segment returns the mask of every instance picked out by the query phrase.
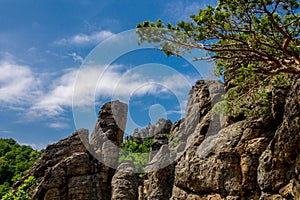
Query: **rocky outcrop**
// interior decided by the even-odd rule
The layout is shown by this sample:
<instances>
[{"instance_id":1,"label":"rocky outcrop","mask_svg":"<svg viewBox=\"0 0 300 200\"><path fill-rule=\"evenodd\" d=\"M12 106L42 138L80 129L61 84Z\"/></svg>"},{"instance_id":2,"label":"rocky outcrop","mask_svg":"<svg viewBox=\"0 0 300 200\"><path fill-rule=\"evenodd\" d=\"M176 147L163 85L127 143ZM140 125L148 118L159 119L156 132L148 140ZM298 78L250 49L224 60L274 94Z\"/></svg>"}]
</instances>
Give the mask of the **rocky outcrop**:
<instances>
[{"instance_id":1,"label":"rocky outcrop","mask_svg":"<svg viewBox=\"0 0 300 200\"><path fill-rule=\"evenodd\" d=\"M41 199L49 200L58 199L83 199L106 200L111 199L111 181L116 169L111 166L117 166L118 160L118 148L121 144L125 127L127 112L127 105L118 101L114 101L105 104L99 112L99 118L92 134L90 144L88 137L88 130L82 129L77 131L69 137L47 147L45 151L42 155L21 181L14 186L16 188L21 185L26 178L32 175L38 180L39 184L36 189L32 199L40 200Z\"/></svg>"},{"instance_id":2,"label":"rocky outcrop","mask_svg":"<svg viewBox=\"0 0 300 200\"><path fill-rule=\"evenodd\" d=\"M299 116L300 110L299 77L287 94L287 89L272 89L271 110L265 114L255 118L249 117L237 122L225 123L222 117L214 116L211 109L221 93L220 86L210 87L211 82L206 85L204 81L198 81L190 92L186 113L186 117L171 135L168 145L163 145L158 153L151 161L152 165L146 181L144 199L168 199L171 195L171 199L262 199L300 199L299 191L299 175L300 161L299 152L300 125ZM155 163L169 159L173 154L168 152L174 148L178 158L175 163L163 168ZM174 180L173 187L171 192L167 194L162 191L169 191L170 180ZM153 170L156 165L157 169Z\"/></svg>"},{"instance_id":3,"label":"rocky outcrop","mask_svg":"<svg viewBox=\"0 0 300 200\"><path fill-rule=\"evenodd\" d=\"M33 166L29 169L28 173L24 176L22 180L24 180L28 178L28 176L33 176L37 178L38 182L41 182L45 173L47 172L47 170L53 167L57 164L76 153L88 152L86 147L85 147L84 143L88 143L88 131L84 129L80 129L67 138L64 139L59 142L54 144L48 145L45 151ZM15 187L18 187L24 181L19 181L21 182L16 183Z\"/></svg>"},{"instance_id":4,"label":"rocky outcrop","mask_svg":"<svg viewBox=\"0 0 300 200\"><path fill-rule=\"evenodd\" d=\"M155 124L154 129L154 134L153 138L154 140L151 146L150 151L149 160L153 160L152 159L160 149L163 145L168 143L168 135L170 135L170 129L171 131L172 122L169 120L161 119Z\"/></svg>"},{"instance_id":5,"label":"rocky outcrop","mask_svg":"<svg viewBox=\"0 0 300 200\"><path fill-rule=\"evenodd\" d=\"M112 200L137 200L138 196L138 177L136 173L135 172L135 168L134 164L128 161L126 161L119 165L119 166L114 176L113 176L111 184L112 184Z\"/></svg>"},{"instance_id":6,"label":"rocky outcrop","mask_svg":"<svg viewBox=\"0 0 300 200\"><path fill-rule=\"evenodd\" d=\"M204 135L209 131L209 117L214 115L208 112L211 110L211 106L217 102L220 97L222 89L222 84L217 81L211 81L207 82L203 81L198 81L194 87L190 91L184 120L181 120L175 123L170 131L170 138L167 144L163 145L160 150L150 162L150 166L147 167L148 174L148 178L144 185L146 193L144 199L170 199L175 179L175 185L178 180L183 177L179 175L178 170L175 170L175 163L177 163L176 168L180 162L184 167L191 160L181 161L176 160L181 157L185 150L190 148L191 143L195 138L204 139ZM183 174L192 169L188 168L186 170L183 166L182 174ZM218 126L220 126L220 120L217 120L217 125L213 127L214 129ZM212 135L214 130L210 129ZM202 132L202 136L200 135L198 131ZM192 148L189 150L193 151L196 149ZM191 181L186 179L183 181Z\"/></svg>"},{"instance_id":7,"label":"rocky outcrop","mask_svg":"<svg viewBox=\"0 0 300 200\"><path fill-rule=\"evenodd\" d=\"M127 136L127 140L131 140L136 142L140 144L141 143L142 143L144 139L151 138L153 138L155 134L154 132L155 130L155 126L150 123L146 126L148 127L143 128L140 130L137 128L135 129L133 134L128 137Z\"/></svg>"},{"instance_id":8,"label":"rocky outcrop","mask_svg":"<svg viewBox=\"0 0 300 200\"><path fill-rule=\"evenodd\" d=\"M193 142L187 149L176 165L175 170L175 181L171 199L299 199L299 183L298 170L300 126L299 119L299 79L294 84L285 100L284 90L281 96L273 96L272 107L273 112L268 113L255 119L251 118L237 122L220 130L216 135L207 135L207 133L196 130L196 137L193 137ZM205 117L203 117L198 124L205 124ZM282 109L286 113L282 117ZM281 124L279 129L276 125ZM280 106L285 105L284 109Z\"/></svg>"},{"instance_id":9,"label":"rocky outcrop","mask_svg":"<svg viewBox=\"0 0 300 200\"><path fill-rule=\"evenodd\" d=\"M146 168L147 176L146 181L145 179L142 186L142 192L143 191L140 195L141 199L145 199L149 200L154 199L169 199L171 195L172 188L174 183L174 173L176 153L173 151L175 147L169 148L174 143L170 143L168 141L162 145L159 149L157 153L155 153L153 157L150 156L149 160L150 160L149 164ZM170 135L176 134L178 130L180 125L180 120L174 124L170 130Z\"/></svg>"},{"instance_id":10,"label":"rocky outcrop","mask_svg":"<svg viewBox=\"0 0 300 200\"><path fill-rule=\"evenodd\" d=\"M83 129L79 130L71 136L55 144L48 146L45 152L30 170L24 179L30 175L35 176L40 183L34 195L34 199L117 199L162 200L167 199L178 200L182 199L195 200L247 200L300 199L300 78L296 77L290 89L278 88L270 88L270 109L264 114L256 117L230 118L217 115L213 108L224 92L223 85L217 81L197 81L196 85L190 90L185 118L173 124L167 120L161 120L155 125L149 125L140 131L136 130L132 137L128 139L141 143L145 138L153 138L149 160L146 166L146 175L142 178L138 178L135 167L131 162L123 162L117 169L118 152L117 147L121 144L125 127L127 109L126 105L118 101L105 104L99 113L99 118L91 137L90 146L88 140L88 132Z\"/></svg>"},{"instance_id":11,"label":"rocky outcrop","mask_svg":"<svg viewBox=\"0 0 300 200\"><path fill-rule=\"evenodd\" d=\"M122 144L127 117L128 107L126 104L119 101L113 101L107 103L103 105L99 112L98 116L98 120L93 131L91 135L90 143L91 147L91 151L94 157L102 163L101 174L100 172L101 180L101 188L104 192L106 194L106 198L110 199L111 189L111 184L112 178L118 166L119 150L120 145Z\"/></svg>"},{"instance_id":12,"label":"rocky outcrop","mask_svg":"<svg viewBox=\"0 0 300 200\"><path fill-rule=\"evenodd\" d=\"M39 185L37 190L34 195L32 199L70 199L106 199L104 192L100 187L100 175L97 161L92 158L88 153L82 153L75 153L71 156L63 160L47 171Z\"/></svg>"},{"instance_id":13,"label":"rocky outcrop","mask_svg":"<svg viewBox=\"0 0 300 200\"><path fill-rule=\"evenodd\" d=\"M146 200L157 199L169 199L171 195L172 188L174 183L174 162L171 158L170 153L168 146L169 145L163 145L155 156L151 161L151 165L147 167L147 178L143 183L143 194L139 194L144 198L141 199L148 199Z\"/></svg>"},{"instance_id":14,"label":"rocky outcrop","mask_svg":"<svg viewBox=\"0 0 300 200\"><path fill-rule=\"evenodd\" d=\"M103 105L100 110L98 114L98 120L93 131L91 135L90 143L94 150L96 154L102 155L106 155L105 147L104 143L112 143L118 147L122 144L124 132L126 125L128 108L127 104L123 103L119 101L112 101L114 102L109 102Z\"/></svg>"},{"instance_id":15,"label":"rocky outcrop","mask_svg":"<svg viewBox=\"0 0 300 200\"><path fill-rule=\"evenodd\" d=\"M286 100L284 111L283 121L279 128L276 130L275 135L269 144L266 150L264 151L259 160L258 175L258 181L262 194L261 199L300 199L300 78L294 80L294 82Z\"/></svg>"},{"instance_id":16,"label":"rocky outcrop","mask_svg":"<svg viewBox=\"0 0 300 200\"><path fill-rule=\"evenodd\" d=\"M108 199L103 196L104 191L100 189L101 175L100 177L101 163L90 154L86 146L88 143L88 130L82 129L77 131L67 138L57 143L48 146L45 151L23 179L24 180L31 175L37 178L39 184L32 198L37 200L42 199L48 200L59 199ZM17 188L23 181L21 181L13 187Z\"/></svg>"},{"instance_id":17,"label":"rocky outcrop","mask_svg":"<svg viewBox=\"0 0 300 200\"><path fill-rule=\"evenodd\" d=\"M195 141L180 160L176 166L175 171L175 184L174 193L180 196L187 196L191 194L195 195L197 194L201 196L215 193L223 196L236 195L240 189L241 171L240 173L239 158L235 149L235 148L243 132L241 128L243 121L235 126L233 125L221 130L223 131L206 139L199 145L200 141ZM173 195L172 199L176 199L177 195Z\"/></svg>"}]
</instances>

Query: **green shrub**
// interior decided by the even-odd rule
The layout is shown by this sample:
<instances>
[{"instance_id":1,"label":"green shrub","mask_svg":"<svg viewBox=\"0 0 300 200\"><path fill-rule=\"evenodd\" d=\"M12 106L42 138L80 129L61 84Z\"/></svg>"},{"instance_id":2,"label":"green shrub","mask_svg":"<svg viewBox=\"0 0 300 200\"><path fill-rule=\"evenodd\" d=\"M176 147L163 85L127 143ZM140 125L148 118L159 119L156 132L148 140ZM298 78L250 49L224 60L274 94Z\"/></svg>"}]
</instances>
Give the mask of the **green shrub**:
<instances>
[{"instance_id":1,"label":"green shrub","mask_svg":"<svg viewBox=\"0 0 300 200\"><path fill-rule=\"evenodd\" d=\"M119 161L119 163L126 161L126 160L129 161L133 162L137 170L138 169L143 169L144 165L149 162L148 161L149 156L150 148L154 140L152 139L146 139L140 144L139 144L136 142L131 140L123 144L122 144L120 152Z\"/></svg>"},{"instance_id":2,"label":"green shrub","mask_svg":"<svg viewBox=\"0 0 300 200\"><path fill-rule=\"evenodd\" d=\"M10 192L4 195L1 200L30 200L33 194L34 189L35 189L38 184L36 178L33 176L29 176L24 182L18 189L16 193L14 194Z\"/></svg>"},{"instance_id":3,"label":"green shrub","mask_svg":"<svg viewBox=\"0 0 300 200\"><path fill-rule=\"evenodd\" d=\"M3 197L11 188L14 183L21 179L21 178L26 172L34 163L37 159L40 156L41 152L32 149L30 146L20 145L14 140L10 138L11 139L4 139L0 138L0 197Z\"/></svg>"}]
</instances>

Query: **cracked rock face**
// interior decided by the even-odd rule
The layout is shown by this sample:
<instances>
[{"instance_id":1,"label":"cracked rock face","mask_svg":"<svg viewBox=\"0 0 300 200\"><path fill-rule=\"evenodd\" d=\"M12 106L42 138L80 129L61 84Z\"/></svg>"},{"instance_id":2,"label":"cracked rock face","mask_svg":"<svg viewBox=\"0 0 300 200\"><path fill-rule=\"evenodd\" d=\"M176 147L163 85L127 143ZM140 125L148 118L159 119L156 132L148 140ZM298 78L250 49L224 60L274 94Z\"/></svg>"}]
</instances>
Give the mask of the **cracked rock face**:
<instances>
[{"instance_id":1,"label":"cracked rock face","mask_svg":"<svg viewBox=\"0 0 300 200\"><path fill-rule=\"evenodd\" d=\"M118 147L122 144L124 132L126 125L128 108L127 104L123 103L119 101L112 101L114 102L109 102L103 105L99 112L98 116L98 120L95 126L94 130L91 135L90 143L94 150L96 154L100 154L103 153L102 150L103 143L109 141L113 143Z\"/></svg>"},{"instance_id":2,"label":"cracked rock face","mask_svg":"<svg viewBox=\"0 0 300 200\"><path fill-rule=\"evenodd\" d=\"M262 194L262 199L271 199L278 196L282 198L291 199L300 199L300 127L300 78L294 80L294 82L286 100L284 111L283 121L276 131L274 136L266 149L263 153L259 160L258 175L258 181Z\"/></svg>"},{"instance_id":3,"label":"cracked rock face","mask_svg":"<svg viewBox=\"0 0 300 200\"><path fill-rule=\"evenodd\" d=\"M136 173L135 172L135 168L134 164L128 161L126 161L119 165L119 166L115 174L112 179L111 186L112 184L112 200L122 200L120 199L129 200L136 200L138 197L138 177Z\"/></svg>"},{"instance_id":4,"label":"cracked rock face","mask_svg":"<svg viewBox=\"0 0 300 200\"><path fill-rule=\"evenodd\" d=\"M127 106L120 102L105 104L99 113L99 118L92 134L90 147L88 141L88 131L83 129L79 130L69 137L55 144L49 145L41 157L22 180L31 175L35 176L39 183L33 199L102 199L163 200L167 199L178 200L239 200L258 199L262 200L285 199L300 199L300 78L296 76L291 88L285 91L281 89L272 91L272 106L270 112L256 118L247 118L227 124L223 122L221 117L216 116L212 111L213 105L218 102L222 93L222 84L216 81L197 81L196 85L190 90L185 118L173 124L162 120L154 126L150 125L142 131L134 133L143 137L152 137L156 143L150 148L156 153L151 155L147 168L148 174L143 178L138 178L133 164L129 162L122 163L116 170L104 165L97 160L97 156L109 163L117 164L118 152L116 148L121 144L127 115ZM166 137L166 132L170 132L170 138ZM155 132L156 126L162 130ZM21 180L15 187L22 184ZM167 166L161 164L168 162ZM114 113L119 113L116 118Z\"/></svg>"},{"instance_id":5,"label":"cracked rock face","mask_svg":"<svg viewBox=\"0 0 300 200\"><path fill-rule=\"evenodd\" d=\"M210 122L213 118L210 111L212 103L206 86L204 82L199 81L192 89L189 95L186 117L181 123L182 125L175 128L176 132L169 138L169 145L174 143L174 138L183 138L187 140L181 140L176 148L183 153L175 164L156 171L149 174L146 184L146 194L144 199L165 199L169 197L173 199L240 199L300 199L299 189L300 149L300 91L300 80L298 76L289 91L273 91L271 112L258 118L250 118L232 123L226 127L222 127L222 123L220 119L219 130L212 134L208 133ZM169 191L168 183L173 180L172 192L162 195L162 191ZM158 153L153 159L169 159Z\"/></svg>"},{"instance_id":6,"label":"cracked rock face","mask_svg":"<svg viewBox=\"0 0 300 200\"><path fill-rule=\"evenodd\" d=\"M46 150L21 181L15 185L16 189L28 176L32 175L37 178L39 184L32 198L37 200L70 199L103 200L107 200L111 199L111 181L116 169L108 166L111 166L117 166L118 158L118 148L122 142L125 126L127 114L127 105L118 101L113 101L105 104L99 112L99 118L96 124L95 129L92 134L90 144L88 138L88 130L82 129L77 131L69 137L47 147Z\"/></svg>"},{"instance_id":7,"label":"cracked rock face","mask_svg":"<svg viewBox=\"0 0 300 200\"><path fill-rule=\"evenodd\" d=\"M30 169L26 176L23 179L31 175L35 176L37 179L39 184L32 198L37 200L42 199L48 200L59 199L105 199L102 192L106 189L100 190L100 172L102 167L98 160L97 160L91 155L83 142L82 138L85 138L86 143L88 140L88 131L84 129L80 129L67 138L56 143L48 146L45 151L35 164Z\"/></svg>"}]
</instances>

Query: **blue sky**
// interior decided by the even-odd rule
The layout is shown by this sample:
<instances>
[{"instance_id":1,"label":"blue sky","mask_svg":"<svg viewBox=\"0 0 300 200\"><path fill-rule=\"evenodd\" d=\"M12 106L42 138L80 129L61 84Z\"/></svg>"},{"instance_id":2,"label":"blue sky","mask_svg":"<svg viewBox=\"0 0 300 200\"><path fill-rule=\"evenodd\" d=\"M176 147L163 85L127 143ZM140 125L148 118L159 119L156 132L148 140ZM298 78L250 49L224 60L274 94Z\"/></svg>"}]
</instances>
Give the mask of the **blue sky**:
<instances>
[{"instance_id":1,"label":"blue sky","mask_svg":"<svg viewBox=\"0 0 300 200\"><path fill-rule=\"evenodd\" d=\"M47 144L55 142L69 135L78 128L89 128L95 124L96 114L102 104L111 99L121 99L129 104L128 127L125 134L130 134L133 128L146 126L149 121L153 123L161 117L170 118L173 122L181 117L187 99L188 89L195 81L201 77L198 71L186 60L172 57L168 58L158 51L144 47L139 49L133 45L126 53L116 55L108 68L103 67L108 63L103 63L105 52L117 52L117 46L113 46L114 39L125 36L124 46L129 44L126 38L130 37L130 42L135 42L135 36L130 36L137 23L147 20L155 20L159 18L167 22L174 22L184 19L208 3L216 3L209 1L176 0L172 1L150 0L97 0L52 0L34 1L0 0L0 130L0 137L11 137L23 144L28 144L35 148L44 148ZM91 85L96 88L91 104L94 110L93 115L88 121L85 127L77 127L86 123L76 123L73 118L74 110L85 109L86 104L72 101L74 90L76 84L82 86L77 90L80 98L85 99L89 94L85 93ZM82 83L77 78L78 74L86 78ZM95 57L97 64L90 65Z\"/></svg>"}]
</instances>

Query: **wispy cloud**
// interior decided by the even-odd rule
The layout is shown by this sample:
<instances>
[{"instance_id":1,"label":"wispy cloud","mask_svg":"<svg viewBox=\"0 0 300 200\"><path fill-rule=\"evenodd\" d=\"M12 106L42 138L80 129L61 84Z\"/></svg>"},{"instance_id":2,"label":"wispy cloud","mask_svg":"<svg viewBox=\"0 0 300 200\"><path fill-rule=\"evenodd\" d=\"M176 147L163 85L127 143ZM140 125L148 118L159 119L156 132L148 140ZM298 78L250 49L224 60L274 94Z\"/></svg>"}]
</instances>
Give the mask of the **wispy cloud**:
<instances>
[{"instance_id":1,"label":"wispy cloud","mask_svg":"<svg viewBox=\"0 0 300 200\"><path fill-rule=\"evenodd\" d=\"M40 96L38 100L33 104L27 114L29 116L33 117L46 116L51 117L59 115L63 113L64 112L64 108L62 107L66 106L71 107L72 105L72 97L74 88L74 84L76 79L77 74L77 70L72 69L62 76L58 78L53 80L51 85L49 91L44 94L45 95Z\"/></svg>"},{"instance_id":2,"label":"wispy cloud","mask_svg":"<svg viewBox=\"0 0 300 200\"><path fill-rule=\"evenodd\" d=\"M29 66L16 64L12 59L5 59L0 61L0 102L6 105L19 107L15 105L23 106L33 101L36 97L40 95L40 91L39 88L41 83L39 79L35 77L34 74Z\"/></svg>"},{"instance_id":3,"label":"wispy cloud","mask_svg":"<svg viewBox=\"0 0 300 200\"><path fill-rule=\"evenodd\" d=\"M48 123L47 126L54 129L64 129L69 128L69 124L68 123L60 122L51 122L53 123Z\"/></svg>"},{"instance_id":4,"label":"wispy cloud","mask_svg":"<svg viewBox=\"0 0 300 200\"><path fill-rule=\"evenodd\" d=\"M47 143L31 143L17 142L21 145L30 146L32 148L36 150L40 150L39 151L46 148L46 146L50 144L55 142L56 141L51 141Z\"/></svg>"},{"instance_id":5,"label":"wispy cloud","mask_svg":"<svg viewBox=\"0 0 300 200\"><path fill-rule=\"evenodd\" d=\"M154 95L168 94L172 93L178 98L180 103L186 96L186 92L190 89L191 85L194 81L192 77L184 77L180 74L172 73L167 70L160 70L161 68L153 66L148 66L144 68L128 68L122 65L99 66L93 65L84 67L80 69L76 68L71 68L64 71L62 75L53 79L45 78L40 74L35 74L30 66L17 64L12 58L0 60L0 108L7 109L7 108L16 110L29 120L36 119L40 117L49 118L63 117L65 112L74 107L94 106L96 102L112 98L127 101L133 96L142 96L146 94ZM65 123L55 121L47 124L50 128L58 129L67 128ZM82 60L80 56L75 53L71 55L77 59ZM50 85L46 87L41 87L44 85Z\"/></svg>"},{"instance_id":6,"label":"wispy cloud","mask_svg":"<svg viewBox=\"0 0 300 200\"><path fill-rule=\"evenodd\" d=\"M63 38L56 41L55 40L55 44L62 45L85 45L96 44L114 35L115 34L110 31L106 30L101 30L103 31L94 32L90 34L79 33L79 34L74 35L69 38Z\"/></svg>"},{"instance_id":7,"label":"wispy cloud","mask_svg":"<svg viewBox=\"0 0 300 200\"><path fill-rule=\"evenodd\" d=\"M9 130L0 129L0 133L7 134L11 134L13 132Z\"/></svg>"},{"instance_id":8,"label":"wispy cloud","mask_svg":"<svg viewBox=\"0 0 300 200\"><path fill-rule=\"evenodd\" d=\"M147 73L139 71L129 70L124 73L124 66L120 65L112 65L107 68L104 66L90 66L80 69L71 69L63 75L55 80L48 93L44 95L30 108L29 115L34 116L43 116L54 117L63 114L65 110L73 106L77 107L94 106L96 99L105 99L112 98L127 101L134 95L139 95L141 96L146 94L157 95L166 94L170 92L174 93L177 96L185 97L188 90L191 86L187 84L184 84L185 78L180 75L175 75L165 74L164 78L157 76L157 78L151 77L147 77ZM182 84L178 84L179 81Z\"/></svg>"},{"instance_id":9,"label":"wispy cloud","mask_svg":"<svg viewBox=\"0 0 300 200\"><path fill-rule=\"evenodd\" d=\"M71 52L73 53L67 54L72 57L75 62L83 63L82 62L84 61L83 57L79 55L75 52Z\"/></svg>"}]
</instances>

